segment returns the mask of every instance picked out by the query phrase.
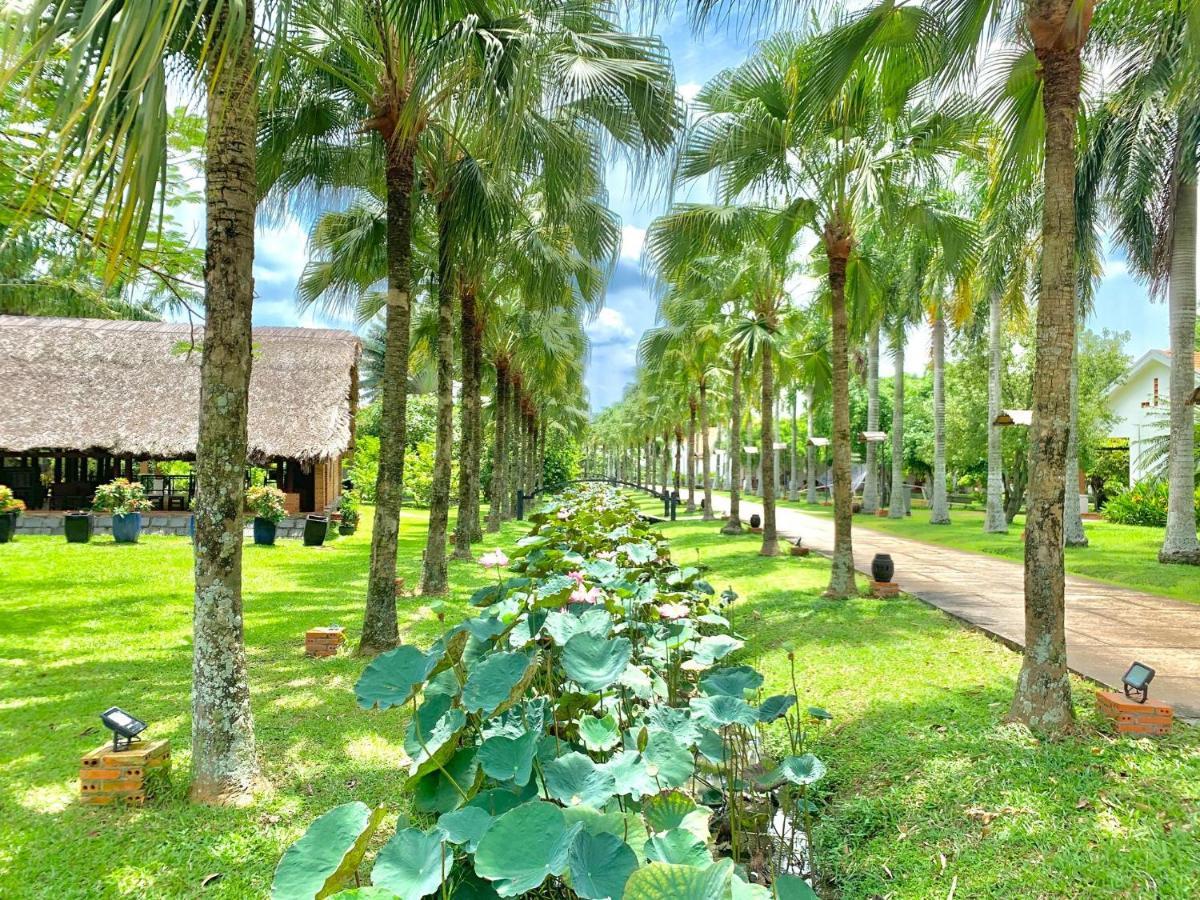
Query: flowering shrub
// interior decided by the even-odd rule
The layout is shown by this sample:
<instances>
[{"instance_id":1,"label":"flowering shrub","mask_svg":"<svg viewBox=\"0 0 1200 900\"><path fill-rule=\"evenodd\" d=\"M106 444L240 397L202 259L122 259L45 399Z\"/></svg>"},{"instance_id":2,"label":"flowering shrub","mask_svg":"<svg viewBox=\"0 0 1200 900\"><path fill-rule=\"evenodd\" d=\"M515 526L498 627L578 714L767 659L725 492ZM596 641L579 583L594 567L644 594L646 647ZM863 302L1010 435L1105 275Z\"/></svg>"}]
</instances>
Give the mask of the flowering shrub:
<instances>
[{"instance_id":1,"label":"flowering shrub","mask_svg":"<svg viewBox=\"0 0 1200 900\"><path fill-rule=\"evenodd\" d=\"M1103 510L1105 518L1112 522L1122 524L1161 527L1165 527L1167 520L1169 489L1167 481L1160 479L1143 480L1118 493L1107 501ZM1195 493L1195 502L1198 524L1200 524L1200 487Z\"/></svg>"},{"instance_id":2,"label":"flowering shrub","mask_svg":"<svg viewBox=\"0 0 1200 900\"><path fill-rule=\"evenodd\" d=\"M26 509L25 502L20 499L15 497L11 489L4 485L0 485L0 514L14 513L18 513Z\"/></svg>"},{"instance_id":3,"label":"flowering shrub","mask_svg":"<svg viewBox=\"0 0 1200 900\"><path fill-rule=\"evenodd\" d=\"M97 488L93 502L93 507L98 510L106 511L115 516L125 515L151 510L152 504L146 499L144 486L139 482L131 482L127 479L119 478Z\"/></svg>"},{"instance_id":4,"label":"flowering shrub","mask_svg":"<svg viewBox=\"0 0 1200 900\"><path fill-rule=\"evenodd\" d=\"M260 518L277 524L286 514L286 494L278 488L270 485L262 485L249 487L245 493L245 504L254 514L256 518Z\"/></svg>"},{"instance_id":5,"label":"flowering shrub","mask_svg":"<svg viewBox=\"0 0 1200 900\"><path fill-rule=\"evenodd\" d=\"M631 504L609 489L588 488L553 500L531 516L533 527L509 558L497 549L480 560L488 568L510 568L470 599L481 613L448 630L426 651L404 645L371 661L354 689L362 707L410 711L404 742L413 813L377 852L371 873L371 896L414 898L435 894L505 897L529 894L650 900L803 898L815 896L802 876L811 871L806 838L814 804L809 788L825 774L822 762L804 750L805 732L794 693L760 698L763 675L728 658L744 645L733 626L733 592L716 595L700 567L673 564L666 540L638 517ZM281 858L274 880L275 897L324 897L350 885L385 812L354 801L325 812ZM790 753L781 760L766 759L763 738L769 727L783 730ZM810 707L806 719L829 717Z\"/></svg>"},{"instance_id":6,"label":"flowering shrub","mask_svg":"<svg viewBox=\"0 0 1200 900\"><path fill-rule=\"evenodd\" d=\"M339 498L338 508L341 515L343 525L356 526L360 519L360 497L357 490L345 490Z\"/></svg>"}]
</instances>

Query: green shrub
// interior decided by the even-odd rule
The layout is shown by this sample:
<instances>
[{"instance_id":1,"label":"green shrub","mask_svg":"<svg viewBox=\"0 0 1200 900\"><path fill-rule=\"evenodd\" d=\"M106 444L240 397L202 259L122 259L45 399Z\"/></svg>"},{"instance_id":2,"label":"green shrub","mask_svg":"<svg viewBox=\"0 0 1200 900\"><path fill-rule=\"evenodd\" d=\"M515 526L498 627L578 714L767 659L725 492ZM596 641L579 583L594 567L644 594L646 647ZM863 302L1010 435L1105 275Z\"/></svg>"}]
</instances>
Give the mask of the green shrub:
<instances>
[{"instance_id":1,"label":"green shrub","mask_svg":"<svg viewBox=\"0 0 1200 900\"><path fill-rule=\"evenodd\" d=\"M1169 491L1168 481L1160 479L1148 479L1140 482L1110 498L1103 510L1105 518L1114 523L1158 527L1166 527ZM1195 503L1198 523L1200 523L1200 488L1196 488Z\"/></svg>"},{"instance_id":2,"label":"green shrub","mask_svg":"<svg viewBox=\"0 0 1200 900\"><path fill-rule=\"evenodd\" d=\"M356 438L353 461L348 474L363 502L374 503L376 498L376 484L378 475L380 439L375 435L359 433Z\"/></svg>"},{"instance_id":3,"label":"green shrub","mask_svg":"<svg viewBox=\"0 0 1200 900\"><path fill-rule=\"evenodd\" d=\"M148 511L152 508L152 504L146 499L144 486L139 482L132 482L123 478L119 478L97 488L93 503L94 509L106 511L115 516Z\"/></svg>"}]
</instances>

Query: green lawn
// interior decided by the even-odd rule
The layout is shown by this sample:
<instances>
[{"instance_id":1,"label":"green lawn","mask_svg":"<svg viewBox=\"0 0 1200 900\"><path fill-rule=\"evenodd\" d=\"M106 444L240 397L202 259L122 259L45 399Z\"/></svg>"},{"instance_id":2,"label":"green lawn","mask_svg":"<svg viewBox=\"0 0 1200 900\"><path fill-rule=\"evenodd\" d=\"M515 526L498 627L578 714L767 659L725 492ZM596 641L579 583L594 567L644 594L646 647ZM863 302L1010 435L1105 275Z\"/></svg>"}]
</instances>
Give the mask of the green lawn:
<instances>
[{"instance_id":1,"label":"green lawn","mask_svg":"<svg viewBox=\"0 0 1200 900\"><path fill-rule=\"evenodd\" d=\"M320 661L303 658L304 628L337 621L357 636L369 546L366 529L318 550L287 542L275 548L247 547L246 623L257 733L271 790L244 809L197 808L184 801L189 722L190 638L190 547L184 538L147 538L139 546L119 546L104 538L86 546L30 536L0 547L0 897L261 897L281 852L319 812L351 798L404 811L401 714L359 711L350 690L363 664L349 655ZM677 562L708 562L716 589L731 585L741 594L733 618L749 642L744 653L767 673L769 692L786 688L786 644L795 645L802 705L821 704L836 718L819 737L817 751L829 764L819 839L826 898L907 897L1010 897L1195 896L1200 890L1200 736L1184 727L1160 741L1117 739L1098 726L1088 686L1076 681L1082 728L1077 738L1046 746L1003 721L1019 657L916 601L823 601L828 564L822 559L759 558L756 537L720 538L716 524L691 520L665 525ZM152 735L172 738L177 792L142 809L121 812L76 804L78 756L104 739L95 714L113 702L149 719ZM405 513L400 573L414 583L423 543L421 514ZM407 638L428 644L443 628L410 598L402 603ZM455 599L446 612L450 621L463 616L465 594L490 578L471 564L454 566ZM510 525L490 546L510 544L524 529ZM646 512L662 510L648 498Z\"/></svg>"},{"instance_id":2,"label":"green lawn","mask_svg":"<svg viewBox=\"0 0 1200 900\"><path fill-rule=\"evenodd\" d=\"M1083 522L1090 546L1083 548L1067 548L1066 567L1069 573L1182 600L1200 603L1200 575L1193 566L1159 564L1157 557L1163 537L1163 529L1113 524L1102 519ZM1005 558L1019 563L1023 560L1024 544L1021 538L1025 518L1018 515L1006 534L987 534L983 532L984 512L975 510L952 509L950 526L929 525L927 509L914 507L912 516L897 520L861 515L855 515L854 526L898 534L905 537ZM832 507L785 502L780 505L832 518Z\"/></svg>"}]
</instances>

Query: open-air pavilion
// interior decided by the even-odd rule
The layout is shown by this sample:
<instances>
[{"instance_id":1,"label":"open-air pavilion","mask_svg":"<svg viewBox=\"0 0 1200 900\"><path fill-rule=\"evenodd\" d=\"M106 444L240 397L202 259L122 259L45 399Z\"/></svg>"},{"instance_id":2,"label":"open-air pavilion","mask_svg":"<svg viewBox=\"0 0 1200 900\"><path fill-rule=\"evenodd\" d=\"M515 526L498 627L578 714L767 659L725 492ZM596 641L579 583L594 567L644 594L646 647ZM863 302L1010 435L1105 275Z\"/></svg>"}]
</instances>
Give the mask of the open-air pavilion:
<instances>
[{"instance_id":1,"label":"open-air pavilion","mask_svg":"<svg viewBox=\"0 0 1200 900\"><path fill-rule=\"evenodd\" d=\"M141 480L156 511L185 513L195 492L194 477L189 473L164 474L156 463L194 460L197 441L203 328L170 323L0 316L0 378L6 398L0 420L0 483L9 485L32 513L90 506L96 486L118 477ZM268 478L286 493L288 514L323 511L335 502L340 491L342 460L353 449L360 343L351 332L332 330L268 327L254 329L248 429L248 464L267 468Z\"/></svg>"}]
</instances>

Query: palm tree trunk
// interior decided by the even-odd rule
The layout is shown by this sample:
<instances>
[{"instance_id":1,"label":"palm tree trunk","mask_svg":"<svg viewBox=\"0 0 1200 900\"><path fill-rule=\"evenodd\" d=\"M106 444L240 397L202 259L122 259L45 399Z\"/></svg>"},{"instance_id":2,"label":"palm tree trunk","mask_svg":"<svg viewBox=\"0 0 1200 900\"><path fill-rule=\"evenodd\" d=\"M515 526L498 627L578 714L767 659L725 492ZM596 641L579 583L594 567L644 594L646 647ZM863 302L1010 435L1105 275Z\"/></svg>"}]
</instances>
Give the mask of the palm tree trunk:
<instances>
[{"instance_id":1,"label":"palm tree trunk","mask_svg":"<svg viewBox=\"0 0 1200 900\"><path fill-rule=\"evenodd\" d=\"M1159 562L1200 565L1200 543L1197 539L1194 492L1195 478L1195 424L1194 407L1188 401L1195 391L1195 355L1197 203L1197 190L1194 181L1181 181L1177 188L1172 251L1169 280L1169 306L1172 354L1170 398L1170 427L1168 461L1169 496L1166 534L1159 555Z\"/></svg>"},{"instance_id":2,"label":"palm tree trunk","mask_svg":"<svg viewBox=\"0 0 1200 900\"><path fill-rule=\"evenodd\" d=\"M681 466L682 462L683 430L681 426L676 425L675 432L675 449L673 479L672 483L675 496L680 496L682 484Z\"/></svg>"},{"instance_id":3,"label":"palm tree trunk","mask_svg":"<svg viewBox=\"0 0 1200 900\"><path fill-rule=\"evenodd\" d=\"M662 492L664 495L670 492L670 472L671 460L670 443L671 435L669 430L664 430L663 435L663 442L661 454L661 464Z\"/></svg>"},{"instance_id":4,"label":"palm tree trunk","mask_svg":"<svg viewBox=\"0 0 1200 900\"><path fill-rule=\"evenodd\" d=\"M724 534L739 534L743 531L740 519L740 496L739 492L741 472L741 418L742 414L741 389L742 349L739 347L734 350L731 363L730 436L730 511L728 520L721 530Z\"/></svg>"},{"instance_id":5,"label":"palm tree trunk","mask_svg":"<svg viewBox=\"0 0 1200 900\"><path fill-rule=\"evenodd\" d=\"M994 423L1001 410L1001 375L1002 359L1001 340L1002 320L1001 293L993 289L989 298L989 350L987 448L987 480L986 513L984 527L985 533L1007 533L1007 520L1005 514L1002 448L1000 427Z\"/></svg>"},{"instance_id":6,"label":"palm tree trunk","mask_svg":"<svg viewBox=\"0 0 1200 900\"><path fill-rule=\"evenodd\" d=\"M479 400L480 387L475 366L475 344L478 339L476 299L473 285L463 284L460 291L460 319L461 379L458 507L453 556L456 559L468 560L472 558L471 544L474 533L478 528L478 488L479 448L475 427L476 406Z\"/></svg>"},{"instance_id":7,"label":"palm tree trunk","mask_svg":"<svg viewBox=\"0 0 1200 900\"><path fill-rule=\"evenodd\" d=\"M815 504L819 501L816 489L816 461L815 457L816 447L810 442L806 441L806 503ZM807 392L806 405L806 428L809 438L813 437L814 423L815 389L811 384Z\"/></svg>"},{"instance_id":8,"label":"palm tree trunk","mask_svg":"<svg viewBox=\"0 0 1200 900\"><path fill-rule=\"evenodd\" d=\"M420 593L432 596L444 594L448 589L447 532L449 515L453 440L453 331L454 293L448 216L445 201L439 201L437 205L438 234L437 351L437 406L435 432L435 451L431 487L429 520Z\"/></svg>"},{"instance_id":9,"label":"palm tree trunk","mask_svg":"<svg viewBox=\"0 0 1200 900\"><path fill-rule=\"evenodd\" d=\"M255 62L251 27L247 24L213 79L207 102L205 329L201 362L201 392L196 462L197 492L195 513L191 797L197 802L220 803L247 796L259 774L244 645L242 586L244 479L247 450L248 396L252 361L251 329L256 191L256 146L257 102L254 77ZM253 22L252 3L247 3L247 22Z\"/></svg>"},{"instance_id":10,"label":"palm tree trunk","mask_svg":"<svg viewBox=\"0 0 1200 900\"><path fill-rule=\"evenodd\" d=\"M414 151L411 145L388 143L386 170L388 276L384 370L380 384L381 414L379 464L367 598L359 653L369 655L394 647L398 641L395 582L400 510L402 501L406 428L407 385L411 312L412 196L414 180Z\"/></svg>"},{"instance_id":11,"label":"palm tree trunk","mask_svg":"<svg viewBox=\"0 0 1200 900\"><path fill-rule=\"evenodd\" d=\"M879 431L879 326L875 325L869 334L867 348L867 430L875 432ZM867 442L865 450L865 475L862 510L864 514L874 515L879 507L879 462L878 458L879 444L872 442Z\"/></svg>"},{"instance_id":12,"label":"palm tree trunk","mask_svg":"<svg viewBox=\"0 0 1200 900\"><path fill-rule=\"evenodd\" d=\"M1078 290L1075 297L1076 335L1072 366L1070 376L1069 417L1069 433L1065 464L1064 507L1064 543L1070 547L1086 547L1089 542L1083 527L1079 495L1078 387L1079 373L1078 339L1080 298Z\"/></svg>"},{"instance_id":13,"label":"palm tree trunk","mask_svg":"<svg viewBox=\"0 0 1200 900\"><path fill-rule=\"evenodd\" d=\"M518 373L513 373L510 380L509 407L506 413L506 436L508 445L506 455L505 493L503 497L503 516L506 521L514 518L516 510L515 493L521 487L520 476L520 447L522 426L521 411L521 379Z\"/></svg>"},{"instance_id":14,"label":"palm tree trunk","mask_svg":"<svg viewBox=\"0 0 1200 900\"><path fill-rule=\"evenodd\" d=\"M790 410L791 428L788 489L788 500L795 502L798 498L798 420L797 416L798 392L794 385L790 393Z\"/></svg>"},{"instance_id":15,"label":"palm tree trunk","mask_svg":"<svg viewBox=\"0 0 1200 900\"><path fill-rule=\"evenodd\" d=\"M470 462L470 513L468 520L471 526L471 543L482 541L481 504L482 489L481 480L481 471L484 437L482 402L484 333L485 329L485 312L479 305L472 285L472 300L476 308L476 325L472 346L472 373L473 391L466 399L471 411L471 422L473 430L473 452Z\"/></svg>"},{"instance_id":16,"label":"palm tree trunk","mask_svg":"<svg viewBox=\"0 0 1200 900\"><path fill-rule=\"evenodd\" d=\"M903 518L908 510L905 500L903 461L903 426L905 338L903 325L900 325L893 339L892 353L894 362L891 449L891 477L889 518Z\"/></svg>"},{"instance_id":17,"label":"palm tree trunk","mask_svg":"<svg viewBox=\"0 0 1200 900\"><path fill-rule=\"evenodd\" d=\"M1070 728L1074 720L1065 641L1063 494L1069 425L1069 390L1075 340L1076 243L1075 190L1076 123L1080 96L1081 71L1080 46L1069 47L1066 18L1073 8L1050 0L1039 0L1030 6L1031 27L1042 72L1046 129L1045 148L1041 294L1038 305L1025 554L1025 648L1010 717L1040 731L1060 732Z\"/></svg>"},{"instance_id":18,"label":"palm tree trunk","mask_svg":"<svg viewBox=\"0 0 1200 900\"><path fill-rule=\"evenodd\" d=\"M934 454L933 485L930 524L950 524L946 478L945 409L944 374L945 370L945 323L940 302L936 306L932 329L933 355Z\"/></svg>"},{"instance_id":19,"label":"palm tree trunk","mask_svg":"<svg viewBox=\"0 0 1200 900\"><path fill-rule=\"evenodd\" d=\"M503 519L508 488L506 482L508 437L507 432L509 382L506 362L497 359L495 389L493 400L493 424L494 434L492 472L489 495L489 508L485 530L489 533L498 532Z\"/></svg>"},{"instance_id":20,"label":"palm tree trunk","mask_svg":"<svg viewBox=\"0 0 1200 900\"><path fill-rule=\"evenodd\" d=\"M852 540L852 506L848 328L848 321L844 291L848 258L851 247L850 237L828 227L824 237L829 266L829 278L831 291L832 327L833 472L833 496L835 527L835 537L830 580L826 595L833 598L845 598L857 595ZM810 485L810 496L816 493Z\"/></svg>"},{"instance_id":21,"label":"palm tree trunk","mask_svg":"<svg viewBox=\"0 0 1200 900\"><path fill-rule=\"evenodd\" d=\"M686 468L687 474L687 504L684 512L691 514L695 512L695 473L697 408L695 397L691 396L689 400L689 416L687 444L688 448L688 455Z\"/></svg>"},{"instance_id":22,"label":"palm tree trunk","mask_svg":"<svg viewBox=\"0 0 1200 900\"><path fill-rule=\"evenodd\" d=\"M710 455L708 417L707 382L702 380L699 386L699 411L702 452L702 459L701 463L704 495L702 521L710 521L715 518L712 507L712 481L710 469Z\"/></svg>"},{"instance_id":23,"label":"palm tree trunk","mask_svg":"<svg viewBox=\"0 0 1200 900\"><path fill-rule=\"evenodd\" d=\"M763 504L763 536L760 556L778 556L779 550L776 528L776 463L774 447L775 389L773 349L769 344L764 344L762 351L761 374L761 432L760 449L761 473L761 489ZM768 323L773 329L775 322Z\"/></svg>"}]
</instances>

